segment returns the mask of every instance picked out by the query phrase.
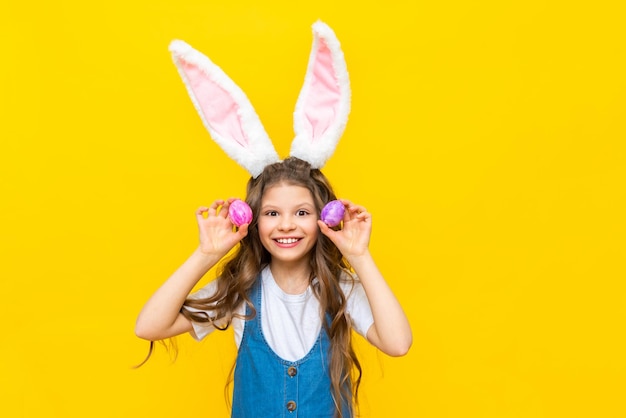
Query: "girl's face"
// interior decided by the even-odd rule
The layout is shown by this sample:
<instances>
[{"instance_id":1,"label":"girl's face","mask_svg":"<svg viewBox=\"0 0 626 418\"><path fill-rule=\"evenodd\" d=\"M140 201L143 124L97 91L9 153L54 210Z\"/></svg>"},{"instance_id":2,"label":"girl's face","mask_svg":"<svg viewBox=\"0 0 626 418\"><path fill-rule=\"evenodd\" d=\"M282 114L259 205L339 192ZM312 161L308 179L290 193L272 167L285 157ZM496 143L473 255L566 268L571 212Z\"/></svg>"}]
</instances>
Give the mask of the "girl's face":
<instances>
[{"instance_id":1,"label":"girl's face","mask_svg":"<svg viewBox=\"0 0 626 418\"><path fill-rule=\"evenodd\" d=\"M318 217L311 192L305 187L292 185L278 184L265 190L261 202L261 209L258 221L258 229L260 238L263 245L272 256L272 262L298 262L307 261L311 250L317 241L319 230L317 223Z\"/></svg>"}]
</instances>

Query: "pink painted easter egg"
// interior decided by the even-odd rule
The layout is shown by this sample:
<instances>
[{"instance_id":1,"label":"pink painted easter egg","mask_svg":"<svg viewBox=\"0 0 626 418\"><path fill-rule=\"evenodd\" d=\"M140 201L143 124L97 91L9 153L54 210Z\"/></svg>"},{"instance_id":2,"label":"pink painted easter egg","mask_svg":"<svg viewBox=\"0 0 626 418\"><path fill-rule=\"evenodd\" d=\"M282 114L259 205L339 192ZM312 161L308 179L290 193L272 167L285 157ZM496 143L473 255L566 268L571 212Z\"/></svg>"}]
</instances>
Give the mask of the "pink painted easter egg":
<instances>
[{"instance_id":1,"label":"pink painted easter egg","mask_svg":"<svg viewBox=\"0 0 626 418\"><path fill-rule=\"evenodd\" d=\"M230 203L228 211L230 220L235 226L239 227L244 224L249 224L252 220L253 216L252 211L249 205L245 202L241 200L237 199Z\"/></svg>"},{"instance_id":2,"label":"pink painted easter egg","mask_svg":"<svg viewBox=\"0 0 626 418\"><path fill-rule=\"evenodd\" d=\"M345 209L344 205L341 201L337 200L333 200L325 205L321 212L321 219L324 223L330 227L334 227L340 224L344 216Z\"/></svg>"}]
</instances>

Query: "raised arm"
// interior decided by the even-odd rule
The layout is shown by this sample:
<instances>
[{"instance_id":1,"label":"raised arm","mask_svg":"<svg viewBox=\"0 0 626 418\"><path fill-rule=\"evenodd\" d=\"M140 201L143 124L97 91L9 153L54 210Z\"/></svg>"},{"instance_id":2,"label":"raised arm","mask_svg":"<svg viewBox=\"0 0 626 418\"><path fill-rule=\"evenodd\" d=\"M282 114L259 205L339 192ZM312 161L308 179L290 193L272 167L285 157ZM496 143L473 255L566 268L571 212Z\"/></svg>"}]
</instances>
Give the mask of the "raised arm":
<instances>
[{"instance_id":1,"label":"raised arm","mask_svg":"<svg viewBox=\"0 0 626 418\"><path fill-rule=\"evenodd\" d=\"M137 318L135 332L138 337L152 341L164 339L187 332L192 330L191 322L180 313L185 300L198 281L247 234L249 224L245 224L233 231L233 226L227 216L229 203L234 199L227 201L217 200L209 207L202 207L197 210L196 214L199 230L200 243L198 247L192 254L152 296L146 303Z\"/></svg>"},{"instance_id":2,"label":"raised arm","mask_svg":"<svg viewBox=\"0 0 626 418\"><path fill-rule=\"evenodd\" d=\"M343 221L343 228L339 231L334 231L321 221L317 221L321 231L331 239L340 250L346 259L354 269L360 280L366 293L374 319L374 323L367 332L367 339L375 346L385 353L391 356L402 356L407 353L412 343L412 332L407 318L399 302L385 280L375 263L369 249L369 241L371 233L371 215L361 206L355 205L346 200L342 200L346 209Z\"/></svg>"}]
</instances>

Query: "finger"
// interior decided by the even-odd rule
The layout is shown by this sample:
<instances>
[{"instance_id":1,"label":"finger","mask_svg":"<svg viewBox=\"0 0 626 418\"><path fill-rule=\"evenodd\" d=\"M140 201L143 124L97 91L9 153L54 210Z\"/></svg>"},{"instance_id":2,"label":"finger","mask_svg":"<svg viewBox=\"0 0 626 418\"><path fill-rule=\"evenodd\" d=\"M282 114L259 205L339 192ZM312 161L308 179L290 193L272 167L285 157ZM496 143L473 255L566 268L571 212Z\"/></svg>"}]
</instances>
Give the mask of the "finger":
<instances>
[{"instance_id":1,"label":"finger","mask_svg":"<svg viewBox=\"0 0 626 418\"><path fill-rule=\"evenodd\" d=\"M243 239L248 234L249 224L245 223L247 224L243 224L237 228L237 233L240 237L240 239Z\"/></svg>"},{"instance_id":2,"label":"finger","mask_svg":"<svg viewBox=\"0 0 626 418\"><path fill-rule=\"evenodd\" d=\"M365 211L363 212L362 212L357 215L357 219L361 220L366 222L371 220L371 215L369 212Z\"/></svg>"},{"instance_id":3,"label":"finger","mask_svg":"<svg viewBox=\"0 0 626 418\"><path fill-rule=\"evenodd\" d=\"M371 215L364 207L360 206L352 206L347 210L345 215L344 222L356 221L363 222L367 222L371 219Z\"/></svg>"},{"instance_id":4,"label":"finger","mask_svg":"<svg viewBox=\"0 0 626 418\"><path fill-rule=\"evenodd\" d=\"M352 203L348 206L348 210L354 213L356 212L357 213L365 212L366 210L364 206L353 204Z\"/></svg>"},{"instance_id":5,"label":"finger","mask_svg":"<svg viewBox=\"0 0 626 418\"><path fill-rule=\"evenodd\" d=\"M350 221L351 220L357 218L359 213L364 212L365 208L361 206L356 205L348 201L345 201L346 209L344 215L344 222Z\"/></svg>"},{"instance_id":6,"label":"finger","mask_svg":"<svg viewBox=\"0 0 626 418\"><path fill-rule=\"evenodd\" d=\"M335 231L332 229L322 221L320 220L317 221L317 222L321 232L325 235L332 239L333 234L335 234Z\"/></svg>"},{"instance_id":7,"label":"finger","mask_svg":"<svg viewBox=\"0 0 626 418\"><path fill-rule=\"evenodd\" d=\"M338 199L344 206L347 210L351 205L353 205L351 201L347 199Z\"/></svg>"},{"instance_id":8,"label":"finger","mask_svg":"<svg viewBox=\"0 0 626 418\"><path fill-rule=\"evenodd\" d=\"M228 208L230 205L231 199L226 200L228 201L223 201L222 199L222 206L218 214L220 216L223 218L227 218L228 216Z\"/></svg>"},{"instance_id":9,"label":"finger","mask_svg":"<svg viewBox=\"0 0 626 418\"><path fill-rule=\"evenodd\" d=\"M354 214L358 217L361 218L363 217L362 215L368 213L366 208L364 206L356 205L352 205L349 207L349 211L353 214Z\"/></svg>"},{"instance_id":10,"label":"finger","mask_svg":"<svg viewBox=\"0 0 626 418\"><path fill-rule=\"evenodd\" d=\"M224 201L220 199L216 200L215 200L209 208L208 213L209 216L216 216L220 210L220 208L224 203Z\"/></svg>"},{"instance_id":11,"label":"finger","mask_svg":"<svg viewBox=\"0 0 626 418\"><path fill-rule=\"evenodd\" d=\"M358 217L368 216L370 215L366 208L361 206L360 206L356 209L356 213Z\"/></svg>"},{"instance_id":12,"label":"finger","mask_svg":"<svg viewBox=\"0 0 626 418\"><path fill-rule=\"evenodd\" d=\"M354 219L360 222L369 222L371 218L371 215L365 208L361 207L356 210L353 220Z\"/></svg>"},{"instance_id":13,"label":"finger","mask_svg":"<svg viewBox=\"0 0 626 418\"><path fill-rule=\"evenodd\" d=\"M204 214L208 212L209 210L209 208L205 206L200 206L196 211L196 217L199 219L205 219Z\"/></svg>"},{"instance_id":14,"label":"finger","mask_svg":"<svg viewBox=\"0 0 626 418\"><path fill-rule=\"evenodd\" d=\"M220 214L223 218L227 218L229 214L229 212L228 210L231 203L238 199L230 197L232 198L228 198L226 202L224 202L221 209Z\"/></svg>"}]
</instances>

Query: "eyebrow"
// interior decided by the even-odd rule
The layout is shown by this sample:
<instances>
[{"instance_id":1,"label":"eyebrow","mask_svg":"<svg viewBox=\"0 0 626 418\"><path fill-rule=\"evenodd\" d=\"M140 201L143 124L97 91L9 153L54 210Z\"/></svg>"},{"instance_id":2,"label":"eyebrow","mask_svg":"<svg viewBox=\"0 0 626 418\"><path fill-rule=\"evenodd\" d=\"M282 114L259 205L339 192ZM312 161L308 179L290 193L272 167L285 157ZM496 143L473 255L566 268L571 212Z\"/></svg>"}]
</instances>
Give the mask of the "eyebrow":
<instances>
[{"instance_id":1,"label":"eyebrow","mask_svg":"<svg viewBox=\"0 0 626 418\"><path fill-rule=\"evenodd\" d=\"M303 203L295 204L290 206L290 209L303 208L303 207L310 208L314 210L315 210L315 205L307 202L301 202ZM269 203L270 204L263 205L260 210L265 210L269 209L274 208L278 209L279 207L280 206L276 205Z\"/></svg>"}]
</instances>

